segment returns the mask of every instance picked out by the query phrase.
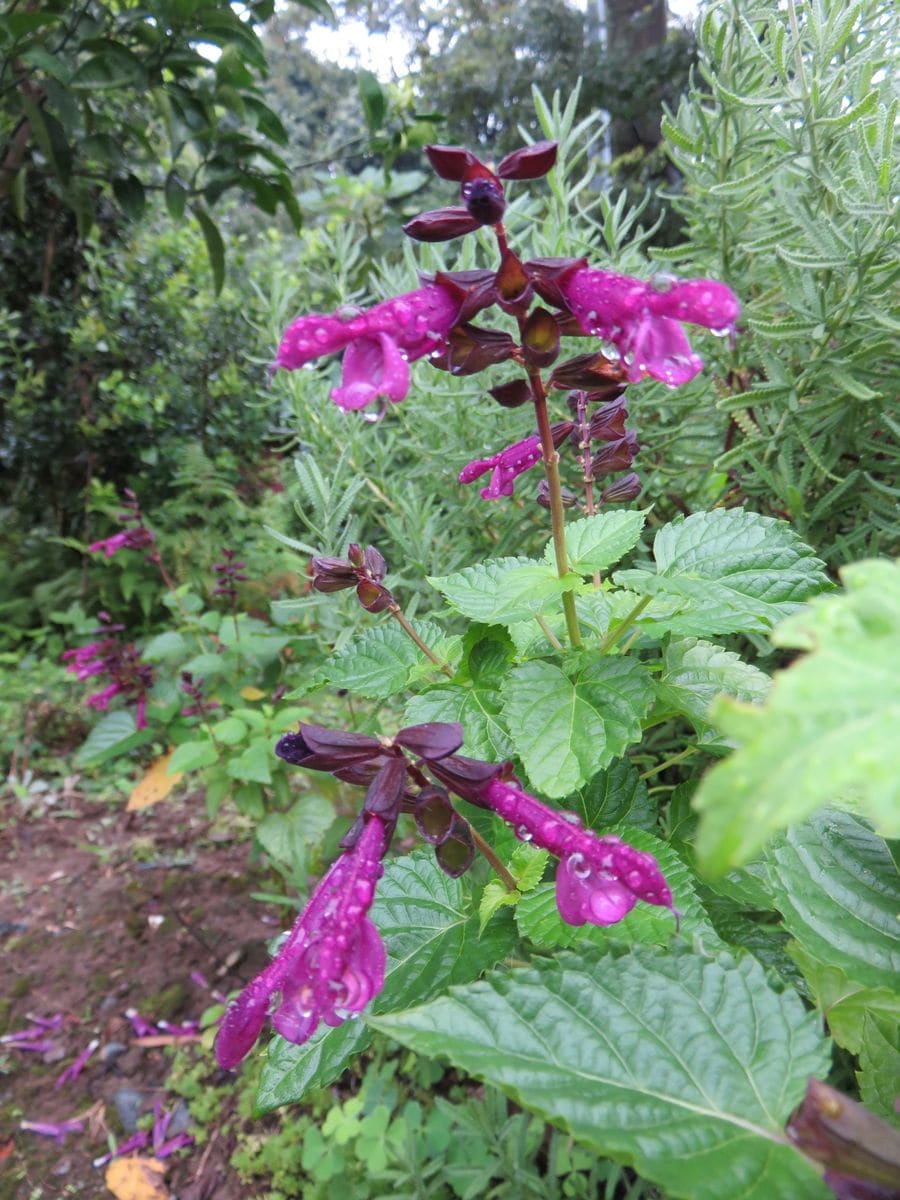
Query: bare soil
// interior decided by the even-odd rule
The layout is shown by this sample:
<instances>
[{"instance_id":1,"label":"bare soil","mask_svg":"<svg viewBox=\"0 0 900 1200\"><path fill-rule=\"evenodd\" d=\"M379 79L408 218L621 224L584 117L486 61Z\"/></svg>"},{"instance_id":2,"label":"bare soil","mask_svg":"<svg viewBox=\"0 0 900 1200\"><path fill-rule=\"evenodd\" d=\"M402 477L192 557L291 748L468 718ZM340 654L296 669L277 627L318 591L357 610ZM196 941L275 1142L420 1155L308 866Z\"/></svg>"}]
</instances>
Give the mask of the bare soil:
<instances>
[{"instance_id":1,"label":"bare soil","mask_svg":"<svg viewBox=\"0 0 900 1200\"><path fill-rule=\"evenodd\" d=\"M251 891L272 891L274 880L251 859L248 835L206 821L200 796L169 800L131 814L72 792L52 806L39 803L26 808L15 798L0 799L0 1034L26 1027L29 1015L64 1014L64 1025L54 1037L63 1053L57 1060L0 1046L0 1200L49 1200L56 1197L109 1197L102 1171L91 1161L108 1150L108 1132L125 1137L113 1097L127 1087L141 1093L141 1112L148 1112L158 1098L169 1108L178 1101L165 1088L172 1054L165 1046L140 1045L124 1012L133 1006L150 1022L195 1019L213 1002L208 990L190 978L197 970L224 993L247 981L266 961L266 943L287 919L283 910L249 899ZM211 1137L205 1146L180 1151L168 1161L167 1186L181 1200L232 1199L247 1194L227 1164L232 1149L226 1137ZM59 1121L74 1117L85 1119L85 1132L69 1135L63 1145L19 1128L20 1120ZM78 1079L54 1089L54 1080L92 1038L100 1038L99 1047ZM215 1083L216 1067L210 1056L210 1075ZM222 1088L224 1105L232 1093Z\"/></svg>"}]
</instances>

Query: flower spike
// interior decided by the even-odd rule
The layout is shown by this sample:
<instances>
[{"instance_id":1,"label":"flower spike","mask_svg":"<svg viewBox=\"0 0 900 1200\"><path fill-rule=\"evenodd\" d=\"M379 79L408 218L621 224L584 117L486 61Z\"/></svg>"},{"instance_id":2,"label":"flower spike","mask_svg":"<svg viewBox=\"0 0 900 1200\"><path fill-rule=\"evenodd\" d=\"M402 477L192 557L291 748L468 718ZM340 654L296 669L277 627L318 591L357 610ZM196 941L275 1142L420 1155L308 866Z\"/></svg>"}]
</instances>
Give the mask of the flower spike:
<instances>
[{"instance_id":1,"label":"flower spike","mask_svg":"<svg viewBox=\"0 0 900 1200\"><path fill-rule=\"evenodd\" d=\"M271 1023L284 1038L298 1045L308 1040L321 1022L335 1027L362 1010L383 985L386 959L380 936L368 917L389 839L389 828L378 815L369 815L353 848L340 857L321 881L278 954L264 971L251 981L225 1014L214 1046L219 1065L233 1069L252 1048L277 997Z\"/></svg>"}]
</instances>

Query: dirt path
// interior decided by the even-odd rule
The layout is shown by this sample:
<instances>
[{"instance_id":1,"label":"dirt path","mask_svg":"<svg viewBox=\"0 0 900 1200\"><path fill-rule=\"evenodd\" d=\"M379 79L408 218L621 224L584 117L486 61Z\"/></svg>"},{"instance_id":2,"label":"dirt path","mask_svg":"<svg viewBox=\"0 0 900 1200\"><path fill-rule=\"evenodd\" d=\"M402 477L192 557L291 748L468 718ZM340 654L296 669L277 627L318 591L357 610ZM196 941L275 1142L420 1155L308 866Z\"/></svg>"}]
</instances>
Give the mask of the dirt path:
<instances>
[{"instance_id":1,"label":"dirt path","mask_svg":"<svg viewBox=\"0 0 900 1200\"><path fill-rule=\"evenodd\" d=\"M124 1011L132 1007L157 1027L160 1020L176 1023L197 1019L212 1002L211 990L227 992L249 978L266 960L265 944L287 919L283 911L249 899L251 891L273 890L273 880L251 863L248 837L208 826L199 797L167 801L131 815L75 794L51 807L38 804L27 810L14 798L0 801L0 1035L29 1026L29 1014L47 1019L62 1013L61 1027L46 1034L51 1047L37 1054L0 1045L0 1200L49 1200L56 1197L109 1197L95 1158L107 1152L108 1131L123 1140L138 1113L148 1113L157 1100L176 1113L172 1133L185 1124L187 1110L164 1087L171 1059L166 1047L139 1038ZM245 1195L227 1166L229 1147L221 1142L180 1151L169 1160L167 1184L183 1200ZM75 1117L83 1119L85 1131L69 1135L63 1144L20 1128L20 1121L58 1122ZM94 1038L100 1041L81 1075L55 1089L58 1076Z\"/></svg>"}]
</instances>

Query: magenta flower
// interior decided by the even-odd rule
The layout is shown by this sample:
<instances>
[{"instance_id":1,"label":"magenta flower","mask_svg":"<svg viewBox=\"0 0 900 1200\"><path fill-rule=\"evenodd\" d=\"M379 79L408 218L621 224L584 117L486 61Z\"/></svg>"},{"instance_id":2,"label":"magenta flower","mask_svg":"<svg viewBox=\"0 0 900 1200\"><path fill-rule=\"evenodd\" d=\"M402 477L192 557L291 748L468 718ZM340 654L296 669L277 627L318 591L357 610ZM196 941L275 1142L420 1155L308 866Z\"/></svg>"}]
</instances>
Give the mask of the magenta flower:
<instances>
[{"instance_id":1,"label":"magenta flower","mask_svg":"<svg viewBox=\"0 0 900 1200\"><path fill-rule=\"evenodd\" d=\"M497 499L503 496L512 496L515 478L524 472L541 460L542 452L540 438L535 434L506 448L490 458L475 460L464 467L458 478L460 483L467 484L478 478L488 471L492 471L489 485L480 491L481 499Z\"/></svg>"},{"instance_id":2,"label":"magenta flower","mask_svg":"<svg viewBox=\"0 0 900 1200\"><path fill-rule=\"evenodd\" d=\"M250 982L224 1015L215 1043L216 1058L223 1068L233 1068L246 1056L258 1037L276 994L280 997L272 1017L273 1027L287 1040L300 1045L309 1039L322 1021L334 1027L361 1011L383 985L386 957L379 933L367 916L382 869L381 860L389 843L389 830L380 817L369 813L355 842L324 876L278 954L264 971Z\"/></svg>"},{"instance_id":3,"label":"magenta flower","mask_svg":"<svg viewBox=\"0 0 900 1200\"><path fill-rule=\"evenodd\" d=\"M656 905L673 908L671 892L653 856L629 846L616 836L600 837L583 827L577 815L554 810L522 790L515 782L505 781L498 776L491 780L482 792L483 801L513 827L518 838L547 850L560 859L556 881L557 906L564 921L573 925L593 924L603 926L614 924L627 915L639 900Z\"/></svg>"},{"instance_id":4,"label":"magenta flower","mask_svg":"<svg viewBox=\"0 0 900 1200\"><path fill-rule=\"evenodd\" d=\"M86 704L97 711L106 711L114 696L121 694L130 702L134 702L136 730L141 730L148 726L145 713L148 690L153 686L153 668L141 660L140 652L133 643L119 644L116 635L125 627L111 624L107 613L100 613L100 619L105 623L102 631L109 636L79 648L63 651L62 659L69 664L66 669L82 681L100 674L107 674L113 682L87 698Z\"/></svg>"},{"instance_id":5,"label":"magenta flower","mask_svg":"<svg viewBox=\"0 0 900 1200\"><path fill-rule=\"evenodd\" d=\"M702 325L720 334L731 332L740 310L737 298L728 286L713 280L696 280L667 283L664 289L647 282L601 270L582 267L573 271L559 283L560 294L584 331L612 343L621 355L631 383L649 375L674 388L691 380L702 369L702 359L692 351L680 322Z\"/></svg>"},{"instance_id":6,"label":"magenta flower","mask_svg":"<svg viewBox=\"0 0 900 1200\"><path fill-rule=\"evenodd\" d=\"M410 384L409 363L445 346L447 335L458 319L461 303L447 290L435 282L401 296L385 300L365 312L351 311L347 314L308 314L297 319L286 329L276 356L275 365L292 371L323 355L344 350L342 382L330 395L343 410L357 410L381 396L395 404L406 397Z\"/></svg>"},{"instance_id":7,"label":"magenta flower","mask_svg":"<svg viewBox=\"0 0 900 1200\"><path fill-rule=\"evenodd\" d=\"M88 547L88 551L92 553L102 552L106 558L112 558L120 549L142 549L153 544L155 539L151 531L142 525L135 528L123 530L116 534L92 543ZM128 515L123 513L123 517Z\"/></svg>"}]
</instances>

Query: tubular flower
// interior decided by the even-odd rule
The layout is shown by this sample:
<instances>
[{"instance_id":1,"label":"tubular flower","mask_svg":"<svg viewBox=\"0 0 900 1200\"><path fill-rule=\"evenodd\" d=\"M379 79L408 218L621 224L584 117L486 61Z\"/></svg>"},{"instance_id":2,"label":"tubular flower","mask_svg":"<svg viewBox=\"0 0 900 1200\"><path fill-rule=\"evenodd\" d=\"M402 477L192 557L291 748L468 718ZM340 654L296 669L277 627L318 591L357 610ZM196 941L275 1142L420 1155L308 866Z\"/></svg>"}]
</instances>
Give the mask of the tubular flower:
<instances>
[{"instance_id":1,"label":"tubular flower","mask_svg":"<svg viewBox=\"0 0 900 1200\"><path fill-rule=\"evenodd\" d=\"M327 872L276 957L263 972L250 982L227 1012L220 1027L215 1046L217 1060L224 1069L236 1066L254 1045L277 994L280 998L271 1018L274 1027L285 1039L300 1045L309 1039L321 1021L334 1027L361 1011L383 985L386 955L379 934L367 915L382 871L381 860L389 842L389 828L378 816L370 815L354 844Z\"/></svg>"},{"instance_id":2,"label":"tubular flower","mask_svg":"<svg viewBox=\"0 0 900 1200\"><path fill-rule=\"evenodd\" d=\"M488 471L492 471L489 485L481 490L480 494L483 499L498 499L503 496L512 496L515 478L540 461L543 454L539 436L533 435L506 448L490 458L475 460L464 467L458 478L460 483L467 484L480 477Z\"/></svg>"},{"instance_id":3,"label":"tubular flower","mask_svg":"<svg viewBox=\"0 0 900 1200\"><path fill-rule=\"evenodd\" d=\"M460 305L448 290L437 284L429 284L410 293L383 301L364 313L350 310L345 314L308 314L297 319L285 331L275 359L275 366L290 370L299 368L321 356L344 350L342 384L331 392L332 399L344 410L358 410L382 395L395 404L404 399L410 387L409 363L446 346L447 334L457 321Z\"/></svg>"},{"instance_id":4,"label":"tubular flower","mask_svg":"<svg viewBox=\"0 0 900 1200\"><path fill-rule=\"evenodd\" d=\"M562 299L577 319L583 330L613 344L621 355L630 381L636 382L647 374L674 388L691 380L703 367L702 359L692 351L680 322L702 325L721 335L731 332L740 310L737 298L728 286L713 280L667 281L661 286L601 270L583 267L571 271L558 285Z\"/></svg>"},{"instance_id":5,"label":"tubular flower","mask_svg":"<svg viewBox=\"0 0 900 1200\"><path fill-rule=\"evenodd\" d=\"M108 686L88 697L86 704L97 711L106 711L112 698L122 693L128 703L134 703L136 729L141 730L147 727L145 712L148 692L153 684L153 667L141 660L140 652L134 644L121 645L114 635L122 630L122 626L110 624L106 614L99 614L104 624L103 629L97 631L108 634L100 641L92 642L82 647L65 651L61 658L68 663L67 669L81 681L100 674L107 674L113 680Z\"/></svg>"},{"instance_id":6,"label":"tubular flower","mask_svg":"<svg viewBox=\"0 0 900 1200\"><path fill-rule=\"evenodd\" d=\"M518 838L547 850L560 859L556 881L557 906L564 921L573 925L593 924L602 926L615 924L628 914L639 900L669 908L673 908L671 892L653 856L628 845L615 836L600 837L583 827L577 815L551 809L513 783L497 777L489 782L482 793L483 801L513 827Z\"/></svg>"}]
</instances>

